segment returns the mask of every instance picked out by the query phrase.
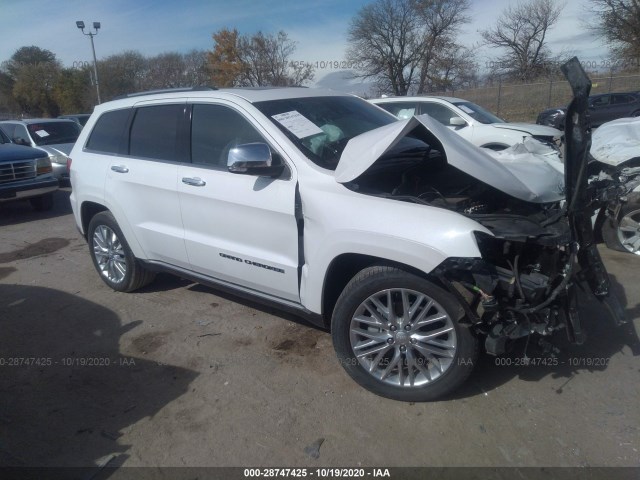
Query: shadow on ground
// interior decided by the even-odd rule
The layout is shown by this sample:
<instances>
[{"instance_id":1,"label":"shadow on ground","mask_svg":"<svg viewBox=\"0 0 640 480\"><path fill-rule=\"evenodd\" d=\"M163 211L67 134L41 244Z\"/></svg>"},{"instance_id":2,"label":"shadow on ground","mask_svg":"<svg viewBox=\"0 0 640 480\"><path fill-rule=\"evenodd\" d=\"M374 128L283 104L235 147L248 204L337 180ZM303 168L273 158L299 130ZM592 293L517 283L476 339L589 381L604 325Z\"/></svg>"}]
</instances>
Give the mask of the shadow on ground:
<instances>
[{"instance_id":1,"label":"shadow on ground","mask_svg":"<svg viewBox=\"0 0 640 480\"><path fill-rule=\"evenodd\" d=\"M72 213L69 197L71 192L71 188L66 188L58 190L54 194L54 205L51 211L39 212L33 209L28 200L22 200L0 203L0 226L14 225L23 223L64 216Z\"/></svg>"},{"instance_id":2,"label":"shadow on ground","mask_svg":"<svg viewBox=\"0 0 640 480\"><path fill-rule=\"evenodd\" d=\"M126 459L130 445L123 444L120 438L127 428L147 417L152 417L166 405L186 392L198 373L186 369L158 364L141 358L122 356L119 351L119 339L122 334L137 327L139 322L121 325L119 317L109 309L78 297L53 289L20 285L0 285L0 431L0 465L14 467L56 466L93 467L101 461L111 460L109 466L120 464Z\"/></svg>"},{"instance_id":3,"label":"shadow on ground","mask_svg":"<svg viewBox=\"0 0 640 480\"><path fill-rule=\"evenodd\" d=\"M602 371L607 369L610 358L628 346L633 356L640 356L640 339L632 321L640 316L640 305L629 306L624 286L618 282L614 275L610 275L611 283L611 291L615 293L625 310L627 323L621 326L615 326L606 309L587 292L579 292L580 316L587 340L581 345L567 343L565 331L555 333L553 341L560 349L556 360L544 360L532 341L527 345L526 339L520 340L513 345L510 353L499 359L485 354L480 356L476 369L468 381L451 398L464 398L488 392L508 382L516 377L526 381L538 381L547 376L566 379L555 393L563 394L563 388L579 371ZM520 365L526 349L529 358L535 358L539 365Z\"/></svg>"}]
</instances>

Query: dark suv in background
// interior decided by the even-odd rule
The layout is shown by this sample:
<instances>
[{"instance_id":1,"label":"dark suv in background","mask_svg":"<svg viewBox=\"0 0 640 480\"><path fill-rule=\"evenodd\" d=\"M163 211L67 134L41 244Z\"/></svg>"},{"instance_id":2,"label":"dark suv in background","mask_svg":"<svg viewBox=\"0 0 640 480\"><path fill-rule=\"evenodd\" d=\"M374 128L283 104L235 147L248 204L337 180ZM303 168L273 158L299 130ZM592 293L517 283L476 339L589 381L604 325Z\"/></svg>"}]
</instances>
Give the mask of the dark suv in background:
<instances>
[{"instance_id":1,"label":"dark suv in background","mask_svg":"<svg viewBox=\"0 0 640 480\"><path fill-rule=\"evenodd\" d=\"M49 210L53 207L53 194L58 188L58 182L53 176L51 163L46 152L39 149L18 145L11 143L8 137L0 131L0 204L10 201L21 200L29 200L32 206L38 211Z\"/></svg>"},{"instance_id":2,"label":"dark suv in background","mask_svg":"<svg viewBox=\"0 0 640 480\"><path fill-rule=\"evenodd\" d=\"M597 127L609 121L620 118L640 116L640 92L629 92L627 93L611 93L595 95L589 97L589 114L592 126ZM540 113L537 118L536 123L564 130L566 107L546 109Z\"/></svg>"},{"instance_id":3,"label":"dark suv in background","mask_svg":"<svg viewBox=\"0 0 640 480\"><path fill-rule=\"evenodd\" d=\"M24 120L14 120L0 121L0 129L16 144L26 146L36 147L46 152L52 165L54 176L63 183L68 182L68 173L67 164L70 151L79 135L81 128L77 122L64 119L26 119Z\"/></svg>"}]
</instances>

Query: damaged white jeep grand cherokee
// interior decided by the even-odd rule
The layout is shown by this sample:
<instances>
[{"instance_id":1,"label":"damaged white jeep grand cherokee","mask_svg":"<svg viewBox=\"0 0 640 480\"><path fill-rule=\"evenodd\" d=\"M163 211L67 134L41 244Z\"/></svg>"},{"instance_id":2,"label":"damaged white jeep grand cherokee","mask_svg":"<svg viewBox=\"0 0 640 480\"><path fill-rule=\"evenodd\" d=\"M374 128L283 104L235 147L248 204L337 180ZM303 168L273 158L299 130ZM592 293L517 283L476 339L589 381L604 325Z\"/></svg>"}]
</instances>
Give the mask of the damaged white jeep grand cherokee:
<instances>
[{"instance_id":1,"label":"damaged white jeep grand cherokee","mask_svg":"<svg viewBox=\"0 0 640 480\"><path fill-rule=\"evenodd\" d=\"M361 99L325 90L287 88L283 89L194 90L134 95L98 106L71 152L72 205L77 225L88 242L95 267L106 284L117 291L132 291L152 281L154 272L164 271L289 309L331 330L339 361L353 379L375 394L406 401L432 400L449 393L468 377L481 345L492 354L502 354L510 341L532 334L546 336L563 329L574 342L583 338L575 302L576 285L584 281L609 308L618 323L623 321L619 307L608 291L608 278L593 241L590 218L594 209L623 195L626 187L615 179L595 190L584 175L586 97L575 100L569 112L575 128L567 128L567 179L547 164L500 163L426 115L401 121ZM579 83L578 90L588 96L588 86Z\"/></svg>"}]
</instances>

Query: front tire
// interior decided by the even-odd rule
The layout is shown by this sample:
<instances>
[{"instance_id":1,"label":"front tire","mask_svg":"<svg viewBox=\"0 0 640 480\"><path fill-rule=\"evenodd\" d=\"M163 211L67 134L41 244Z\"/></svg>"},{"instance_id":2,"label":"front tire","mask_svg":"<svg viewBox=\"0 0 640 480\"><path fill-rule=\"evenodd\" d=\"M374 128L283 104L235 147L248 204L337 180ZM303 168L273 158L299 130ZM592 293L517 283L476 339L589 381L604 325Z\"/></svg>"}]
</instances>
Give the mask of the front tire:
<instances>
[{"instance_id":1,"label":"front tire","mask_svg":"<svg viewBox=\"0 0 640 480\"><path fill-rule=\"evenodd\" d=\"M95 215L89 223L88 232L88 239L92 261L101 278L108 286L117 291L124 292L130 292L138 289L153 281L155 274L146 270L133 254L123 234L111 212L105 211Z\"/></svg>"},{"instance_id":2,"label":"front tire","mask_svg":"<svg viewBox=\"0 0 640 480\"><path fill-rule=\"evenodd\" d=\"M617 233L617 239L622 250L638 255L640 255L640 202L635 202L635 203L625 205L621 210L619 218Z\"/></svg>"},{"instance_id":3,"label":"front tire","mask_svg":"<svg viewBox=\"0 0 640 480\"><path fill-rule=\"evenodd\" d=\"M615 221L608 217L604 218L601 228L601 236L607 247L613 250L632 253L640 256L640 200L636 194L632 194L630 200L621 209Z\"/></svg>"},{"instance_id":4,"label":"front tire","mask_svg":"<svg viewBox=\"0 0 640 480\"><path fill-rule=\"evenodd\" d=\"M463 317L463 309L452 295L425 279L394 267L377 266L363 269L350 281L338 299L332 318L332 338L339 361L351 377L364 388L378 395L400 401L428 401L437 399L451 392L466 380L476 362L478 353L478 340L467 327L458 321Z\"/></svg>"}]
</instances>

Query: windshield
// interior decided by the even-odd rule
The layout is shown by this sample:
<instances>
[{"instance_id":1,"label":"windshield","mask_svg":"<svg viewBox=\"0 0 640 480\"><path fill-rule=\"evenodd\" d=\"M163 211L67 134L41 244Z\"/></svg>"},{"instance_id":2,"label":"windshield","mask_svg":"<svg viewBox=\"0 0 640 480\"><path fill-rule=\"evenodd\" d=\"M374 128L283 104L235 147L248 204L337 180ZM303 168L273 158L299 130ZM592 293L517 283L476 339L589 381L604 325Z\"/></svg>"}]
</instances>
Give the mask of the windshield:
<instances>
[{"instance_id":1,"label":"windshield","mask_svg":"<svg viewBox=\"0 0 640 480\"><path fill-rule=\"evenodd\" d=\"M500 123L507 123L502 119L480 106L471 102L463 101L465 102L451 102L456 106L473 118L481 123L485 124Z\"/></svg>"},{"instance_id":2,"label":"windshield","mask_svg":"<svg viewBox=\"0 0 640 480\"><path fill-rule=\"evenodd\" d=\"M31 137L37 146L68 143L75 143L80 133L80 128L75 122L69 121L61 121L59 122L47 122L31 124L27 125L28 130Z\"/></svg>"},{"instance_id":3,"label":"windshield","mask_svg":"<svg viewBox=\"0 0 640 480\"><path fill-rule=\"evenodd\" d=\"M349 140L363 133L394 122L398 120L391 115L357 97L341 96L329 96L327 97L309 97L257 102L253 105L264 114L309 158L318 165L331 170L335 170L343 150Z\"/></svg>"}]
</instances>

